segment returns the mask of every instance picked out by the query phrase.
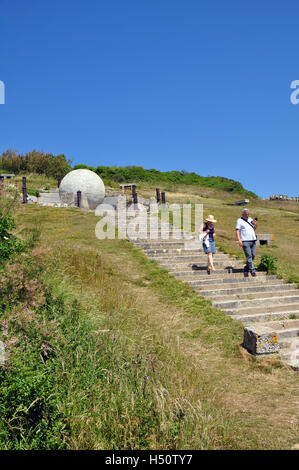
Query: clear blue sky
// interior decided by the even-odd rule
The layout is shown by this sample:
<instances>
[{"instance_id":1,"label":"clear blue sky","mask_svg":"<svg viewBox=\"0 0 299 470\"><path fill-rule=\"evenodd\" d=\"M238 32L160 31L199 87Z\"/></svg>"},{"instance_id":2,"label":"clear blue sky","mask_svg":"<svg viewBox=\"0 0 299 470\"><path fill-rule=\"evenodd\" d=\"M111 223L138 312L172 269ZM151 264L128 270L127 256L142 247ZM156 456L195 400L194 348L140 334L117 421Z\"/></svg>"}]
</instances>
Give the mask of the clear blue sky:
<instances>
[{"instance_id":1,"label":"clear blue sky","mask_svg":"<svg viewBox=\"0 0 299 470\"><path fill-rule=\"evenodd\" d=\"M212 2L195 0L0 0L0 79L6 85L6 104L0 106L0 152L8 148L14 148L21 152L37 149L56 154L63 153L76 164L103 165L140 165L149 169L194 171L202 175L224 176L238 180L247 188L264 197L278 193L299 196L298 179L299 163L299 105L290 104L291 81L299 79L299 1L250 0L217 0Z\"/></svg>"}]
</instances>

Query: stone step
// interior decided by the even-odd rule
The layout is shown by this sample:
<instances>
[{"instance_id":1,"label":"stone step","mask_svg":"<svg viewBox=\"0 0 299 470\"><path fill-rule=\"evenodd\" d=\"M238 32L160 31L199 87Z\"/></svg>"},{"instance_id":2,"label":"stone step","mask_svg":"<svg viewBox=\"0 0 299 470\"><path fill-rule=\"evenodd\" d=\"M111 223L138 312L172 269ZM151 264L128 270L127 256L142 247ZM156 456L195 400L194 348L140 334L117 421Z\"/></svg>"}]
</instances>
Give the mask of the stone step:
<instances>
[{"instance_id":1,"label":"stone step","mask_svg":"<svg viewBox=\"0 0 299 470\"><path fill-rule=\"evenodd\" d=\"M212 272L211 271L210 276L216 279L220 277L232 276L231 277L231 278L235 278L236 277L241 278L245 277L248 273L244 273L243 269L229 268L226 269L219 269L218 268L216 272ZM207 274L207 268L200 268L202 269L185 271L179 270L181 271L170 270L169 273L177 277L181 277L190 278L192 279L192 276L200 276L204 274ZM256 278L261 276L261 274L260 273L256 273Z\"/></svg>"},{"instance_id":2,"label":"stone step","mask_svg":"<svg viewBox=\"0 0 299 470\"><path fill-rule=\"evenodd\" d=\"M244 324L263 322L282 320L287 320L291 319L295 316L299 319L299 310L287 310L289 311L277 312L273 313L269 312L265 312L245 314L240 315L236 314L230 316L236 320L241 322Z\"/></svg>"},{"instance_id":3,"label":"stone step","mask_svg":"<svg viewBox=\"0 0 299 470\"><path fill-rule=\"evenodd\" d=\"M37 197L37 202L39 205L46 204L61 204L61 201L59 195L60 194L52 193L48 194L44 194L38 198Z\"/></svg>"},{"instance_id":4,"label":"stone step","mask_svg":"<svg viewBox=\"0 0 299 470\"><path fill-rule=\"evenodd\" d=\"M217 274L210 274L206 271L198 271L194 273L196 274L183 273L179 276L175 276L183 282L187 283L193 288L204 286L208 286L210 284L219 283L223 283L224 286L226 283L243 282L254 282L257 278L250 279L249 277L248 280L242 276L234 274L229 274L225 273ZM267 282L264 278L260 277L261 282ZM168 274L175 275L170 273Z\"/></svg>"},{"instance_id":5,"label":"stone step","mask_svg":"<svg viewBox=\"0 0 299 470\"><path fill-rule=\"evenodd\" d=\"M295 358L297 359L290 358L289 355L285 356L281 355L281 357L287 365L288 364L294 371L298 371L299 369L299 359ZM298 357L297 355L296 357Z\"/></svg>"},{"instance_id":6,"label":"stone step","mask_svg":"<svg viewBox=\"0 0 299 470\"><path fill-rule=\"evenodd\" d=\"M199 290L200 294L200 289L215 288L215 286L219 286L219 288L223 288L233 286L233 287L237 286L256 285L262 285L266 284L270 281L276 280L276 276L268 275L264 275L260 275L253 278L248 276L249 277L241 276L235 277L231 275L218 277L213 276L209 275L205 277L207 278L202 277L199 279L190 278L188 281L189 285L194 289Z\"/></svg>"},{"instance_id":7,"label":"stone step","mask_svg":"<svg viewBox=\"0 0 299 470\"><path fill-rule=\"evenodd\" d=\"M294 368L299 370L299 293L296 284L287 284L282 280L273 275L268 275L263 272L256 272L256 278L244 272L244 262L217 251L214 257L215 272L207 272L207 257L203 252L201 244L197 241L173 238L173 228L167 226L165 231L160 228L155 235L147 228L138 232L138 238L130 240L144 252L147 256L156 261L172 275L187 283L201 295L212 301L213 305L236 320L253 327L259 324L264 331L272 331L277 334L277 338L281 348L281 357ZM294 340L298 341L298 354L291 350ZM276 352L278 348L267 347L268 336L265 343L269 352ZM271 333L273 340L277 344L276 335ZM262 342L259 352L264 347ZM257 336L259 342L261 337Z\"/></svg>"},{"instance_id":8,"label":"stone step","mask_svg":"<svg viewBox=\"0 0 299 470\"><path fill-rule=\"evenodd\" d=\"M167 230L140 230L132 233L127 229L128 238L133 239L141 237L142 238L146 238L153 237L155 238L160 237L167 240L169 235L172 239L176 239L176 238L180 239L193 240L198 240L198 237L196 237L192 234L180 231L174 231L171 229Z\"/></svg>"},{"instance_id":9,"label":"stone step","mask_svg":"<svg viewBox=\"0 0 299 470\"><path fill-rule=\"evenodd\" d=\"M194 240L183 239L185 238L175 239L171 237L163 237L165 238L157 237L143 236L140 236L136 237L127 237L131 242L139 246L140 245L146 245L144 244L152 245L153 243L157 244L158 243L162 244L175 243L184 243L182 244L194 242L192 241ZM202 245L198 245L197 249L201 249L203 251Z\"/></svg>"},{"instance_id":10,"label":"stone step","mask_svg":"<svg viewBox=\"0 0 299 470\"><path fill-rule=\"evenodd\" d=\"M283 312L288 312L289 315L295 314L296 311L299 310L299 303L293 302L286 302L281 304L265 302L265 305L254 306L250 307L246 306L247 307L227 308L221 308L222 311L230 315L238 315L238 316L246 314L268 313L279 314ZM215 308L217 306L214 304Z\"/></svg>"},{"instance_id":11,"label":"stone step","mask_svg":"<svg viewBox=\"0 0 299 470\"><path fill-rule=\"evenodd\" d=\"M279 343L280 349L279 353L282 359L290 366L295 370L298 371L299 369L299 337L282 337L284 338L280 338Z\"/></svg>"},{"instance_id":12,"label":"stone step","mask_svg":"<svg viewBox=\"0 0 299 470\"><path fill-rule=\"evenodd\" d=\"M218 302L236 301L241 300L248 300L248 301L267 298L271 295L271 299L280 298L288 296L298 295L298 289L279 289L277 285L275 290L270 290L266 289L262 292L251 292L239 294L216 295L210 296L212 295L207 295L201 294L208 298L215 304ZM284 287L283 285L280 287Z\"/></svg>"},{"instance_id":13,"label":"stone step","mask_svg":"<svg viewBox=\"0 0 299 470\"><path fill-rule=\"evenodd\" d=\"M165 248L161 247L156 249L157 248L149 248L151 249L141 247L141 249L146 255L150 257L157 256L162 256L183 255L203 255L207 257L204 253L202 249L193 248L191 249L183 247L180 247L170 248L166 246ZM138 248L140 248L139 245Z\"/></svg>"},{"instance_id":14,"label":"stone step","mask_svg":"<svg viewBox=\"0 0 299 470\"><path fill-rule=\"evenodd\" d=\"M185 257L185 256L181 257L177 256L171 258L169 257L161 258L151 257L151 259L156 261L160 264L165 264L190 265L194 265L202 263L206 265L207 265L208 260L206 256L200 256L192 255L194 256ZM235 260L219 257L213 259L214 263L224 263L228 265L232 265L231 263L235 264L238 263L243 269L243 265L241 264L236 260Z\"/></svg>"},{"instance_id":15,"label":"stone step","mask_svg":"<svg viewBox=\"0 0 299 470\"><path fill-rule=\"evenodd\" d=\"M178 260L178 261L182 260L182 261L186 260L186 261L190 260L191 261L207 261L207 255L199 252L198 251L194 254L188 254L188 251L186 251L185 254L180 255L177 252L172 255L174 256L168 256L170 255L166 253L162 255L156 256L157 255L148 256L153 259L154 259L159 262L165 262ZM223 254L217 254L217 253L213 256L213 260L219 260L238 261Z\"/></svg>"},{"instance_id":16,"label":"stone step","mask_svg":"<svg viewBox=\"0 0 299 470\"><path fill-rule=\"evenodd\" d=\"M148 243L143 246L134 241L134 245L140 249L149 256L164 256L167 254L170 256L177 254L199 254L207 256L204 252L202 248L198 246L188 245L188 242L174 242L168 241L170 242L165 242L160 244L156 244L156 246L153 246L152 243Z\"/></svg>"},{"instance_id":17,"label":"stone step","mask_svg":"<svg viewBox=\"0 0 299 470\"><path fill-rule=\"evenodd\" d=\"M158 263L162 266L170 271L178 270L187 272L191 270L192 271L200 270L204 269L207 270L207 260L204 261L189 263L185 261L179 262L174 262L170 264L168 263ZM218 272L217 266L219 269L234 268L243 269L243 265L240 265L240 263L232 260L218 260L214 260L214 266Z\"/></svg>"},{"instance_id":18,"label":"stone step","mask_svg":"<svg viewBox=\"0 0 299 470\"><path fill-rule=\"evenodd\" d=\"M149 249L161 248L159 249L168 248L184 247L185 245L185 241L181 240L151 240L147 242L141 240L137 240L133 242L135 245L140 247L141 248Z\"/></svg>"},{"instance_id":19,"label":"stone step","mask_svg":"<svg viewBox=\"0 0 299 470\"><path fill-rule=\"evenodd\" d=\"M217 302L213 302L213 305L217 308L227 311L227 309L237 309L252 308L257 307L272 306L271 308L277 309L280 305L291 304L299 304L299 291L297 288L297 293L290 295L287 291L282 293L281 296L276 296L272 293L271 298L269 295L265 295L261 298L250 299L232 300L233 299Z\"/></svg>"},{"instance_id":20,"label":"stone step","mask_svg":"<svg viewBox=\"0 0 299 470\"><path fill-rule=\"evenodd\" d=\"M283 351L290 351L295 347L296 350L297 348L299 353L299 337L282 337L279 342L280 350Z\"/></svg>"},{"instance_id":21,"label":"stone step","mask_svg":"<svg viewBox=\"0 0 299 470\"><path fill-rule=\"evenodd\" d=\"M210 300L216 300L223 296L247 295L247 294L267 292L274 291L284 291L293 290L296 286L296 284L283 284L283 280L278 279L277 281L275 281L261 284L256 282L256 285L247 285L245 286L241 284L235 286L232 284L225 288L217 283L211 288L204 290L200 290L198 294L209 297Z\"/></svg>"},{"instance_id":22,"label":"stone step","mask_svg":"<svg viewBox=\"0 0 299 470\"><path fill-rule=\"evenodd\" d=\"M288 319L286 320L270 321L264 324L266 327L272 329L273 332L277 333L278 343L286 338L294 338L299 337L299 319Z\"/></svg>"},{"instance_id":23,"label":"stone step","mask_svg":"<svg viewBox=\"0 0 299 470\"><path fill-rule=\"evenodd\" d=\"M199 239L199 235L192 232L190 232L181 227L179 228L175 227L171 225L163 224L161 224L161 222L151 224L151 220L147 220L147 224L143 225L142 223L138 226L139 225L134 226L137 228L136 232L150 233L151 232L165 233L167 232L171 233L182 234L186 236L197 237L195 238ZM127 222L128 226L129 225L131 221L129 219Z\"/></svg>"}]
</instances>

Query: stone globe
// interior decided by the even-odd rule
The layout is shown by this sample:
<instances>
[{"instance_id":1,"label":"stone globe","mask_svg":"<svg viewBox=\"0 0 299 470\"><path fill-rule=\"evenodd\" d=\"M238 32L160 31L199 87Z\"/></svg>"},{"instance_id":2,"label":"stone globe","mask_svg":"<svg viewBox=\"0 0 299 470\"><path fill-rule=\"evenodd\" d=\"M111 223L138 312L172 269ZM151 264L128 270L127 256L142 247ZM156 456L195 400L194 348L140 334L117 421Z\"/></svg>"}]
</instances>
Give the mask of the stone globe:
<instances>
[{"instance_id":1,"label":"stone globe","mask_svg":"<svg viewBox=\"0 0 299 470\"><path fill-rule=\"evenodd\" d=\"M81 191L81 197L89 209L94 210L97 206L103 202L105 195L105 187L101 178L93 171L86 169L77 169L68 173L61 181L59 189L59 193L62 203L70 204L76 201L78 191Z\"/></svg>"}]
</instances>

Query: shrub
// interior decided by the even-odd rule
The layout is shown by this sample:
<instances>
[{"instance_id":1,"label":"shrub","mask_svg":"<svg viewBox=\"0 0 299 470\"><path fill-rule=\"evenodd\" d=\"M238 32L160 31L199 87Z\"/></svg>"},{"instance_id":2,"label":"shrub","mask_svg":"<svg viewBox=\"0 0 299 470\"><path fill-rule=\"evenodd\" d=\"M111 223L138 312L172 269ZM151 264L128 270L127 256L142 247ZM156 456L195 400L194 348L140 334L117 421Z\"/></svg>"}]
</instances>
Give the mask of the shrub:
<instances>
[{"instance_id":1,"label":"shrub","mask_svg":"<svg viewBox=\"0 0 299 470\"><path fill-rule=\"evenodd\" d=\"M95 168L82 164L74 165L74 169L87 168L95 172L106 181L125 182L136 182L138 181L156 183L166 183L181 184L205 186L219 189L230 192L237 192L252 197L256 197L255 193L245 190L242 184L234 180L222 177L215 177L211 176L205 177L199 175L195 173L188 173L184 171L173 171L163 172L153 169L145 169L140 166L113 167L101 166Z\"/></svg>"},{"instance_id":2,"label":"shrub","mask_svg":"<svg viewBox=\"0 0 299 470\"><path fill-rule=\"evenodd\" d=\"M6 264L5 269L0 275L0 304L3 311L11 308L21 302L28 307L37 307L37 308L45 302L45 293L43 288L37 277L39 271L39 267L34 265L34 263L23 255L22 258Z\"/></svg>"},{"instance_id":3,"label":"shrub","mask_svg":"<svg viewBox=\"0 0 299 470\"><path fill-rule=\"evenodd\" d=\"M277 260L277 259L268 254L263 254L260 261L259 265L257 266L257 270L260 271L265 271L269 274L273 274L276 273L277 269L277 267L275 263Z\"/></svg>"},{"instance_id":4,"label":"shrub","mask_svg":"<svg viewBox=\"0 0 299 470\"><path fill-rule=\"evenodd\" d=\"M40 194L40 190L37 189L27 188L27 193L29 196L33 196L38 197Z\"/></svg>"},{"instance_id":5,"label":"shrub","mask_svg":"<svg viewBox=\"0 0 299 470\"><path fill-rule=\"evenodd\" d=\"M3 170L17 174L21 172L26 173L35 173L40 175L44 175L48 177L61 178L67 174L71 169L71 161L66 159L65 155L61 154L56 156L50 153L46 153L36 150L34 150L25 154L18 154L16 150L7 149L0 157L0 165Z\"/></svg>"},{"instance_id":6,"label":"shrub","mask_svg":"<svg viewBox=\"0 0 299 470\"><path fill-rule=\"evenodd\" d=\"M9 368L0 368L0 385L1 389L0 402L0 412L1 416L0 427L0 446L2 450L15 450L34 449L38 450L55 449L64 449L65 445L62 433L64 427L57 403L57 397L59 393L58 386L55 382L55 377L52 363L46 369L40 359L40 351L30 343L24 350L18 349L11 363Z\"/></svg>"},{"instance_id":7,"label":"shrub","mask_svg":"<svg viewBox=\"0 0 299 470\"><path fill-rule=\"evenodd\" d=\"M21 241L15 236L9 232L11 230L15 228L14 218L9 214L4 214L0 208L0 262L7 259L12 257L14 254L22 252L25 248L25 243Z\"/></svg>"}]
</instances>

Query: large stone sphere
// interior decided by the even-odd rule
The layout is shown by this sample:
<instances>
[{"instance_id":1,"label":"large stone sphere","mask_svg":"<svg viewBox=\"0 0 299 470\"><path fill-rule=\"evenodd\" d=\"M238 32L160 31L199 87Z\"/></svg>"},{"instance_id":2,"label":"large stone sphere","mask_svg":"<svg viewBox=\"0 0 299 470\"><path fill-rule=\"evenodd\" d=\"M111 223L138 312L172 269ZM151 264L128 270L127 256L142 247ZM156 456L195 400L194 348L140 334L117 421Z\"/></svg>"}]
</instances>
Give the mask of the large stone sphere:
<instances>
[{"instance_id":1,"label":"large stone sphere","mask_svg":"<svg viewBox=\"0 0 299 470\"><path fill-rule=\"evenodd\" d=\"M59 189L59 194L62 202L70 202L70 200L76 201L77 191L81 191L82 200L87 200L89 209L94 209L103 202L105 195L105 187L101 178L94 172L87 169L79 169L69 172L62 180Z\"/></svg>"}]
</instances>

